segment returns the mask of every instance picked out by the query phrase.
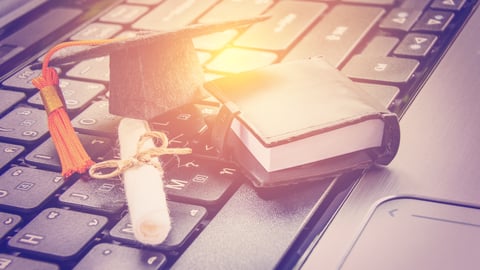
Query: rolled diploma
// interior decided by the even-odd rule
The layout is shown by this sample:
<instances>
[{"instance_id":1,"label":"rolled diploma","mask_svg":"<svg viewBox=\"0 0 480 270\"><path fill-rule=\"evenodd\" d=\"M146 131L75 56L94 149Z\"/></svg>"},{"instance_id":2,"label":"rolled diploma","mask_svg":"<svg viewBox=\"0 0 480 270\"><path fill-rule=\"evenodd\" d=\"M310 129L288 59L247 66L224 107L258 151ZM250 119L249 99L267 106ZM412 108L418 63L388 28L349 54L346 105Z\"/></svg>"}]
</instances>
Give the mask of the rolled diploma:
<instances>
[{"instance_id":1,"label":"rolled diploma","mask_svg":"<svg viewBox=\"0 0 480 270\"><path fill-rule=\"evenodd\" d=\"M154 245L162 243L166 238L171 228L170 218L163 184L163 172L151 165L146 164L128 169L123 173L124 187L130 215L131 222L135 238L141 243ZM119 131L120 153L122 159L129 159L137 153L137 143L140 137L150 130L146 121L127 118L123 118L119 125ZM148 140L143 146L143 150L154 147L153 140Z\"/></svg>"}]
</instances>

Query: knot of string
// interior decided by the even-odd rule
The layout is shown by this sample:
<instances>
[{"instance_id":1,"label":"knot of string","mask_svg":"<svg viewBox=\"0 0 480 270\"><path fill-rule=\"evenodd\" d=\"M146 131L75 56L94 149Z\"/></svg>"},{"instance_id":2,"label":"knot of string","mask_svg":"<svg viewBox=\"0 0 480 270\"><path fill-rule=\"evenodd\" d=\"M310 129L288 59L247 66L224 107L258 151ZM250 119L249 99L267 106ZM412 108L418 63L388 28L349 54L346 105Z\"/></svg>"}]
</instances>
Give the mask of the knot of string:
<instances>
[{"instance_id":1,"label":"knot of string","mask_svg":"<svg viewBox=\"0 0 480 270\"><path fill-rule=\"evenodd\" d=\"M162 166L158 159L161 155L183 155L192 153L192 148L168 148L168 137L162 132L154 131L150 131L141 136L137 144L137 150L135 155L128 159L120 160L113 159L97 163L91 166L89 170L89 173L92 178L101 179L113 178L120 175L127 170L131 168L143 165L151 165L163 172ZM142 151L145 142L150 139L158 139L162 141L161 145L157 147L153 147ZM111 172L104 173L105 170L109 170Z\"/></svg>"}]
</instances>

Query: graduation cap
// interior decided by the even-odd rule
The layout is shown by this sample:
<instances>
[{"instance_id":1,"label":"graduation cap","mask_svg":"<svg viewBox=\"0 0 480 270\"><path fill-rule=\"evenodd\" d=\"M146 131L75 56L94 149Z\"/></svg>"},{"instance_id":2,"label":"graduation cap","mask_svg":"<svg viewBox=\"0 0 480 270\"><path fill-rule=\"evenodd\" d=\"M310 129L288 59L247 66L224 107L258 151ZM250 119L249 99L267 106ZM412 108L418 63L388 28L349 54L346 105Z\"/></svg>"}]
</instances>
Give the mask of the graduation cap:
<instances>
[{"instance_id":1,"label":"graduation cap","mask_svg":"<svg viewBox=\"0 0 480 270\"><path fill-rule=\"evenodd\" d=\"M198 36L244 26L267 19L268 15L256 17L240 20L209 24L201 24L191 25L175 31L163 32L139 32L136 37L116 40L77 52L50 59L50 64L54 66L102 56L110 55L109 111L113 114L133 118L148 120L165 112L185 104L204 97L203 89L204 75L191 39Z\"/></svg>"},{"instance_id":2,"label":"graduation cap","mask_svg":"<svg viewBox=\"0 0 480 270\"><path fill-rule=\"evenodd\" d=\"M203 96L203 72L193 45L192 38L197 36L244 26L267 19L268 15L253 18L210 24L191 25L177 31L163 32L143 32L132 38L85 41L72 41L59 44L49 50L45 56L42 66L42 75L31 81L40 91L44 106L48 115L48 125L52 140L57 150L62 167L62 174L65 178L76 173L83 173L94 163L84 149L70 122L58 84L58 74L49 65L60 65L102 56L110 55L110 98L109 109L111 113L126 117L147 120L200 98ZM52 57L57 51L69 46L86 44L95 46L61 56Z\"/></svg>"}]
</instances>

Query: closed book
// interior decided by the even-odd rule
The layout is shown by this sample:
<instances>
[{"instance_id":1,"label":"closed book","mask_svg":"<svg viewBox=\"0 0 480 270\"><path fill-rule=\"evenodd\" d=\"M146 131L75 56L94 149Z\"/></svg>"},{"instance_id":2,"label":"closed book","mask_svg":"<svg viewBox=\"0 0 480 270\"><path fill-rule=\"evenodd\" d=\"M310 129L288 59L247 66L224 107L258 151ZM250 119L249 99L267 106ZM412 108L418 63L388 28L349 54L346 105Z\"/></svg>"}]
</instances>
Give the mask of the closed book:
<instances>
[{"instance_id":1,"label":"closed book","mask_svg":"<svg viewBox=\"0 0 480 270\"><path fill-rule=\"evenodd\" d=\"M394 157L399 147L400 133L397 116L386 109L374 98L360 88L348 78L321 58L311 58L302 60L287 62L232 75L206 83L204 88L220 101L222 105L213 129L212 138L216 146L224 155L236 162L257 188L271 187L299 182L333 177L352 170L368 168L374 164L387 165Z\"/></svg>"}]
</instances>

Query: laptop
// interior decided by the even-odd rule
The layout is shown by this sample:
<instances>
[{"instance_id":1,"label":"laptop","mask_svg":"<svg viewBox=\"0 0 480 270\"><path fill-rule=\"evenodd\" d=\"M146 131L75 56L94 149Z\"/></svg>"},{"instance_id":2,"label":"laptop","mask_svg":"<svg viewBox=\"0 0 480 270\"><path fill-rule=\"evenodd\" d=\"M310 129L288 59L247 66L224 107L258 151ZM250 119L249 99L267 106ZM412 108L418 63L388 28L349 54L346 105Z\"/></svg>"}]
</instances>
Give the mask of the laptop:
<instances>
[{"instance_id":1,"label":"laptop","mask_svg":"<svg viewBox=\"0 0 480 270\"><path fill-rule=\"evenodd\" d=\"M185 1L161 0L1 0L0 5L0 166L0 269L413 269L475 269L479 263L480 217L478 158L480 127L477 122L480 48L475 39L480 21L477 0L326 0L322 1L266 0L245 1L223 0ZM170 145L191 147L194 154L166 160L164 183L173 229L160 245L143 245L134 239L122 182L117 179L92 180L80 175L63 180L58 159L48 132L45 113L38 92L30 82L40 73L34 66L54 44L68 40L101 39L128 35L140 31L167 31L188 25L270 14L270 20L247 27L195 38L194 44L208 80L281 62L320 55L400 116L401 140L399 152L391 164L362 171L354 171L335 178L292 186L287 189L256 190L231 161L219 159L209 141L208 133L194 123L218 113L218 102L209 98L160 116L150 123L153 128L167 132L171 137ZM121 117L108 113L108 56L73 63L60 70L60 82L72 123L88 153L96 162L118 157L117 127Z\"/></svg>"}]
</instances>

